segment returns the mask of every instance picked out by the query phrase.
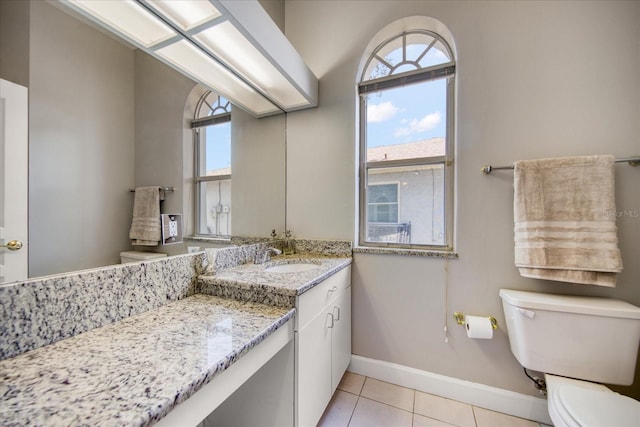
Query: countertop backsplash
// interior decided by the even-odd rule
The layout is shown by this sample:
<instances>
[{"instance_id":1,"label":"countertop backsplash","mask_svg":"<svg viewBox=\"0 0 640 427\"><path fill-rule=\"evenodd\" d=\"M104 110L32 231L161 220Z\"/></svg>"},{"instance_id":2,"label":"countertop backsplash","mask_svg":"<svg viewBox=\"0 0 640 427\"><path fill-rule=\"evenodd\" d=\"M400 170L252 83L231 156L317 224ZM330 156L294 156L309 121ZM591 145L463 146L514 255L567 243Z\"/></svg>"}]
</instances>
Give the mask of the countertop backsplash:
<instances>
[{"instance_id":1,"label":"countertop backsplash","mask_svg":"<svg viewBox=\"0 0 640 427\"><path fill-rule=\"evenodd\" d=\"M63 274L42 277L0 286L0 360L8 358L79 334L162 306L169 302L182 299L200 292L197 278L203 274L211 275L220 270L254 262L256 254L271 246L282 250L283 240L264 240L256 243L208 250L203 252L175 256L136 263L122 264ZM352 243L347 241L292 240L297 254L337 257L351 257Z\"/></svg>"},{"instance_id":2,"label":"countertop backsplash","mask_svg":"<svg viewBox=\"0 0 640 427\"><path fill-rule=\"evenodd\" d=\"M102 326L110 324L195 294L197 289L197 276L202 273L205 260L205 253L195 253L136 263L122 264L70 273L42 277L0 286L0 360L8 358Z\"/></svg>"}]
</instances>

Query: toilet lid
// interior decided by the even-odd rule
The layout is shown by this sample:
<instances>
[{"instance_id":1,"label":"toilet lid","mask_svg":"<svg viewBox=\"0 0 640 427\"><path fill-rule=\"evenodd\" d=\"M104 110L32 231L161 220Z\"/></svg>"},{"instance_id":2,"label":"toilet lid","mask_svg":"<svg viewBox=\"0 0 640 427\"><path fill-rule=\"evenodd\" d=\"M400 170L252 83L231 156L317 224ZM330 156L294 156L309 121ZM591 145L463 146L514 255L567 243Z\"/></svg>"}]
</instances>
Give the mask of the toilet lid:
<instances>
[{"instance_id":1,"label":"toilet lid","mask_svg":"<svg viewBox=\"0 0 640 427\"><path fill-rule=\"evenodd\" d=\"M557 397L563 408L578 425L587 427L596 426L635 427L640 426L640 402L626 396L617 393L572 386L563 386L557 392Z\"/></svg>"}]
</instances>

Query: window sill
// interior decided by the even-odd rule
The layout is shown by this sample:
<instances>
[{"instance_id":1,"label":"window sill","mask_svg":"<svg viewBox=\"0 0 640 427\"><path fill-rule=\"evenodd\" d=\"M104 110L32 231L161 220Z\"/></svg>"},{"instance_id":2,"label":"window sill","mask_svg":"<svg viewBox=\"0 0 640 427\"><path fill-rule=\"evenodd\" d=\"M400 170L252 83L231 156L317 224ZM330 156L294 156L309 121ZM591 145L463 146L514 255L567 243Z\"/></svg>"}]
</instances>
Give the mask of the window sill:
<instances>
[{"instance_id":1,"label":"window sill","mask_svg":"<svg viewBox=\"0 0 640 427\"><path fill-rule=\"evenodd\" d=\"M454 252L450 252L430 250L413 249L391 248L377 247L357 246L353 248L353 253L375 254L408 256L421 257L452 259L458 259L458 254Z\"/></svg>"}]
</instances>

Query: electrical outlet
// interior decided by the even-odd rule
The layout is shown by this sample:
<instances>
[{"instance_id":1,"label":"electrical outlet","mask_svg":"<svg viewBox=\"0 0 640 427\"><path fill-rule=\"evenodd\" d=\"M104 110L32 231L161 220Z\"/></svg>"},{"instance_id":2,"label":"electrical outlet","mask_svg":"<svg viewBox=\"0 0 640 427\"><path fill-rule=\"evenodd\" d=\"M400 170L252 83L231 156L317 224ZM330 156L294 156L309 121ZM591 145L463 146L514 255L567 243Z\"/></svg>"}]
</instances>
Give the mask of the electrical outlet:
<instances>
[{"instance_id":1,"label":"electrical outlet","mask_svg":"<svg viewBox=\"0 0 640 427\"><path fill-rule=\"evenodd\" d=\"M169 236L172 237L177 237L178 235L178 225L177 221L170 221L169 224Z\"/></svg>"}]
</instances>

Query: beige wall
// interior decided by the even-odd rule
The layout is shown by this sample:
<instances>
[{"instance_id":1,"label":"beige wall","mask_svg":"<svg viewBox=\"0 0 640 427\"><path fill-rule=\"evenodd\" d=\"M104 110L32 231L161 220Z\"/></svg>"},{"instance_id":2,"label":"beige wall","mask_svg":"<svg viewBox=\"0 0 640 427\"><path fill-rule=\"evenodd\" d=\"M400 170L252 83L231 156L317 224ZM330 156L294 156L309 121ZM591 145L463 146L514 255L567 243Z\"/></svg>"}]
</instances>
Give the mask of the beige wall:
<instances>
[{"instance_id":1,"label":"beige wall","mask_svg":"<svg viewBox=\"0 0 640 427\"><path fill-rule=\"evenodd\" d=\"M29 59L28 55L29 47L29 19L30 3L25 1L12 1L0 0L0 59L0 78L28 87L29 73Z\"/></svg>"},{"instance_id":2,"label":"beige wall","mask_svg":"<svg viewBox=\"0 0 640 427\"><path fill-rule=\"evenodd\" d=\"M320 80L320 104L318 108L288 115L287 178L287 224L296 237L352 239L355 233L356 187L356 71L365 48L376 32L393 21L411 15L427 15L442 21L452 32L457 50L456 247L460 259L449 260L366 254L355 254L353 272L353 353L515 391L536 395L509 349L498 289L509 288L618 297L640 306L640 217L623 217L618 220L620 246L626 266L615 289L579 286L520 278L513 264L512 172L497 172L485 177L478 171L483 164L504 165L519 159L573 155L611 153L621 157L640 153L640 2L592 1L579 2L391 1L291 1L286 3L286 34ZM476 315L494 315L501 327L492 341L469 340L450 317L454 310ZM640 194L637 189L639 169L623 164L616 166L616 194L619 211L640 210ZM449 342L445 344L443 329L445 318L449 328ZM640 381L636 380L632 394L640 397Z\"/></svg>"},{"instance_id":3,"label":"beige wall","mask_svg":"<svg viewBox=\"0 0 640 427\"><path fill-rule=\"evenodd\" d=\"M232 111L232 215L233 221L232 234L240 236L261 237L269 237L273 228L281 238L285 230L285 132L286 120L283 114L257 120L239 108Z\"/></svg>"},{"instance_id":4,"label":"beige wall","mask_svg":"<svg viewBox=\"0 0 640 427\"><path fill-rule=\"evenodd\" d=\"M30 13L30 41L28 53L29 73L29 276L35 276L111 264L119 262L119 252L128 248L128 230L131 218L132 196L128 190L133 184L134 150L134 58L132 50L42 1L33 1Z\"/></svg>"},{"instance_id":5,"label":"beige wall","mask_svg":"<svg viewBox=\"0 0 640 427\"><path fill-rule=\"evenodd\" d=\"M162 205L162 213L183 213L182 201L184 128L188 127L183 118L187 98L195 86L193 81L140 50L135 50L135 186L163 186L176 187L176 193L168 193Z\"/></svg>"}]
</instances>

